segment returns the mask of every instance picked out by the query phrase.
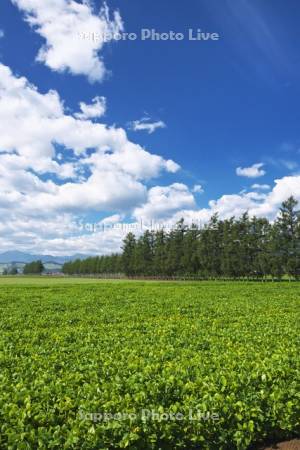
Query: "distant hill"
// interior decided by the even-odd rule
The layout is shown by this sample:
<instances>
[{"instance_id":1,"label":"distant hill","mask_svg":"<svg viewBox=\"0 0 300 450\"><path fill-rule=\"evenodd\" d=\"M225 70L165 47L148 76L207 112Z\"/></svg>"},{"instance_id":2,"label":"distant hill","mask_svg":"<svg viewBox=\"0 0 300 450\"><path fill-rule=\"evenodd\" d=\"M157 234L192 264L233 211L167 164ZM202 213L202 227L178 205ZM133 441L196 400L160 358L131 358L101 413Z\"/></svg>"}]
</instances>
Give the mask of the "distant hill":
<instances>
[{"instance_id":1,"label":"distant hill","mask_svg":"<svg viewBox=\"0 0 300 450\"><path fill-rule=\"evenodd\" d=\"M19 273L22 273L25 265L27 264L23 262L3 263L0 262L0 274L3 274L4 270L7 269L11 269L13 265L15 267L16 267ZM61 273L62 271L62 264L54 262L46 262L44 263L45 273Z\"/></svg>"},{"instance_id":2,"label":"distant hill","mask_svg":"<svg viewBox=\"0 0 300 450\"><path fill-rule=\"evenodd\" d=\"M44 263L55 263L61 265L68 261L78 259L86 259L89 255L80 254L76 254L71 256L60 256L32 254L22 252L18 251L8 251L0 254L0 263L6 264L21 263L29 263L33 261L40 260Z\"/></svg>"}]
</instances>

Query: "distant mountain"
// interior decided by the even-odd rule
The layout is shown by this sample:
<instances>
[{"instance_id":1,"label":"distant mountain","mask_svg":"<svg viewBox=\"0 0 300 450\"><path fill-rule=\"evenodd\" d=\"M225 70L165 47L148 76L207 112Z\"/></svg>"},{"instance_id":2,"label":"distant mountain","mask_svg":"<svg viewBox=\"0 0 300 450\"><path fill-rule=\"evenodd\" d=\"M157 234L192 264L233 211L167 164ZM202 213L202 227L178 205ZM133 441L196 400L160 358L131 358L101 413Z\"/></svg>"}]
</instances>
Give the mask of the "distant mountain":
<instances>
[{"instance_id":1,"label":"distant mountain","mask_svg":"<svg viewBox=\"0 0 300 450\"><path fill-rule=\"evenodd\" d=\"M89 255L80 254L76 254L71 256L63 256L41 255L37 254L35 255L18 251L8 251L0 254L0 263L4 263L8 264L15 263L29 263L33 261L40 260L44 263L52 263L63 264L68 261L76 259L86 259Z\"/></svg>"}]
</instances>

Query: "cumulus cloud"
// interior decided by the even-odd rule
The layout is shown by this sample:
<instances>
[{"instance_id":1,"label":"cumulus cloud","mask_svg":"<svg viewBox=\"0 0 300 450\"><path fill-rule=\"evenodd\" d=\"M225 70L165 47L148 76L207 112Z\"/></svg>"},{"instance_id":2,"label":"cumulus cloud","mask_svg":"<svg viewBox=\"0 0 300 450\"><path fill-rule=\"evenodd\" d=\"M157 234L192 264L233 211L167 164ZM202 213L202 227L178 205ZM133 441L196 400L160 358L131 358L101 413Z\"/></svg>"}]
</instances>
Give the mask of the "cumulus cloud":
<instances>
[{"instance_id":1,"label":"cumulus cloud","mask_svg":"<svg viewBox=\"0 0 300 450\"><path fill-rule=\"evenodd\" d=\"M0 39L4 37L5 34L3 30L1 28L0 30Z\"/></svg>"},{"instance_id":2,"label":"cumulus cloud","mask_svg":"<svg viewBox=\"0 0 300 450\"><path fill-rule=\"evenodd\" d=\"M118 11L114 11L112 17L106 4L102 7L99 14L95 14L90 3L86 1L80 3L73 0L10 0L24 13L25 19L34 30L45 40L45 44L41 47L36 59L55 71L62 72L67 71L74 75L86 75L91 82L102 81L106 73L105 66L100 53L106 41L106 35L113 36L124 30L121 17Z\"/></svg>"},{"instance_id":3,"label":"cumulus cloud","mask_svg":"<svg viewBox=\"0 0 300 450\"><path fill-rule=\"evenodd\" d=\"M48 217L47 221L43 218L24 218L16 217L13 219L2 218L0 224L0 248L2 252L16 249L34 254L40 254L65 255L67 256L78 253L87 254L109 254L120 249L121 243L125 236L126 231L119 227L106 224L104 228L101 225L88 227L79 220L74 219L72 215L64 214L57 217Z\"/></svg>"},{"instance_id":4,"label":"cumulus cloud","mask_svg":"<svg viewBox=\"0 0 300 450\"><path fill-rule=\"evenodd\" d=\"M263 169L261 168L265 165L262 163L256 163L249 167L241 168L243 167L238 167L236 170L236 174L239 176L251 178L256 178L264 176L266 173L267 172Z\"/></svg>"},{"instance_id":5,"label":"cumulus cloud","mask_svg":"<svg viewBox=\"0 0 300 450\"><path fill-rule=\"evenodd\" d=\"M100 221L100 225L108 226L112 226L112 225L120 223L123 220L124 216L119 214L115 214L111 216L109 216L105 218Z\"/></svg>"},{"instance_id":6,"label":"cumulus cloud","mask_svg":"<svg viewBox=\"0 0 300 450\"><path fill-rule=\"evenodd\" d=\"M108 153L97 152L88 158L85 159L84 162L98 169L107 171L112 170L116 170L130 174L132 176L136 179L149 179L158 176L163 169L169 172L174 173L179 170L179 166L173 160L163 160L160 156L151 154L143 149L138 145L125 141L121 151L116 152L112 154Z\"/></svg>"},{"instance_id":7,"label":"cumulus cloud","mask_svg":"<svg viewBox=\"0 0 300 450\"><path fill-rule=\"evenodd\" d=\"M195 185L194 186L192 192L197 193L203 193L204 191L202 185L197 184Z\"/></svg>"},{"instance_id":8,"label":"cumulus cloud","mask_svg":"<svg viewBox=\"0 0 300 450\"><path fill-rule=\"evenodd\" d=\"M133 121L130 126L130 128L134 131L145 131L149 133L147 134L151 134L154 133L157 129L166 128L166 125L162 120L151 122L151 119L149 117L145 117L140 120Z\"/></svg>"},{"instance_id":9,"label":"cumulus cloud","mask_svg":"<svg viewBox=\"0 0 300 450\"><path fill-rule=\"evenodd\" d=\"M134 217L138 220L150 220L169 219L177 211L184 208L193 208L196 206L194 197L186 185L179 183L175 183L169 186L155 186L149 190L146 203L140 207L134 210Z\"/></svg>"},{"instance_id":10,"label":"cumulus cloud","mask_svg":"<svg viewBox=\"0 0 300 450\"><path fill-rule=\"evenodd\" d=\"M76 253L97 254L107 254L120 250L121 244L126 234L130 231L139 236L153 219L154 228L157 224L169 227L174 226L177 221L183 217L187 223L194 223L202 227L215 212L223 219L234 216L238 217L246 211L252 216L275 218L282 202L292 194L300 201L300 177L290 176L275 181L275 186L269 194L248 193L225 195L216 200L212 200L207 208L196 208L192 195L186 186L178 183L169 186L153 188L149 190L146 202L142 207L135 210L133 221L123 222L124 216L116 214L103 219L91 227L82 226L86 223L76 219L73 214L64 213L57 217L47 213L47 221L44 216L28 217L9 208L20 200L17 193L11 193L5 196L0 194L0 247L2 251L17 248L34 253L41 253L59 255L68 255ZM2 208L6 212L6 214L2 214Z\"/></svg>"},{"instance_id":11,"label":"cumulus cloud","mask_svg":"<svg viewBox=\"0 0 300 450\"><path fill-rule=\"evenodd\" d=\"M266 184L254 184L250 187L253 189L258 190L267 190L271 189L270 185Z\"/></svg>"},{"instance_id":12,"label":"cumulus cloud","mask_svg":"<svg viewBox=\"0 0 300 450\"><path fill-rule=\"evenodd\" d=\"M79 107L80 105L81 113L75 113L75 117L81 119L94 119L102 117L105 114L106 110L106 98L102 96L102 97L98 96L94 97L91 104L88 104L84 102L80 102Z\"/></svg>"},{"instance_id":13,"label":"cumulus cloud","mask_svg":"<svg viewBox=\"0 0 300 450\"><path fill-rule=\"evenodd\" d=\"M209 202L208 207L197 207L193 193L200 191L200 184L191 189L181 183L174 183L168 186L155 186L148 189L145 181L157 177L164 171L174 173L180 168L175 162L149 152L137 144L129 140L124 130L69 115L65 112L63 102L55 90L42 94L23 77L19 78L13 75L9 68L0 63L0 250L17 249L39 253L67 254L80 253L101 254L119 250L123 238L130 229L136 233L142 232L137 225L140 220L168 221L174 223L182 217L191 222L204 223L216 212L223 218L240 215L247 210L250 215L265 216L274 219L282 202L292 194L300 202L300 176L291 176L278 179L270 192L262 192L258 189L238 194L224 195ZM81 227L89 214L99 215L102 228L91 233ZM118 223L125 219L130 223L117 227Z\"/></svg>"},{"instance_id":14,"label":"cumulus cloud","mask_svg":"<svg viewBox=\"0 0 300 450\"><path fill-rule=\"evenodd\" d=\"M174 223L183 216L189 223L193 222L203 224L207 222L213 214L217 213L221 219L228 219L234 216L239 218L243 213L248 212L250 216L262 217L266 217L273 221L277 215L282 202L293 195L300 204L300 176L287 176L274 181L275 185L269 193L249 192L245 192L238 194L234 194L222 195L219 199L210 201L207 208L177 211L172 218Z\"/></svg>"},{"instance_id":15,"label":"cumulus cloud","mask_svg":"<svg viewBox=\"0 0 300 450\"><path fill-rule=\"evenodd\" d=\"M53 173L62 178L78 176L91 168L97 171L102 195L105 190L103 182L108 172L118 172L117 180L127 176L133 178L129 186L137 185L139 193L142 188L134 181L158 176L164 170L175 173L180 167L172 160L165 160L160 156L149 153L139 145L129 141L125 132L122 128L108 127L103 124L77 118L65 113L63 103L56 91L50 91L43 95L23 77L18 78L13 75L8 67L0 64L0 150L7 154L2 156L2 164L15 165L24 169L30 169L39 174ZM62 162L61 157L61 151L57 152L57 146L63 147L73 153L71 160ZM87 156L87 149L94 149L92 153ZM110 178L115 181L115 174ZM103 178L100 174L105 171Z\"/></svg>"},{"instance_id":16,"label":"cumulus cloud","mask_svg":"<svg viewBox=\"0 0 300 450\"><path fill-rule=\"evenodd\" d=\"M148 196L145 181L158 176L164 171L175 172L180 168L175 162L149 152L137 144L129 141L125 131L120 128L110 127L87 119L74 117L65 113L63 102L56 91L41 94L26 78L14 76L9 68L0 63L0 228L2 232L0 243L0 249L17 248L35 251L56 252L63 247L67 250L82 252L90 251L101 252L115 249L117 238L113 232L109 235L111 240L107 242L101 233L96 245L96 237L86 236L75 222L87 214L111 213L110 222L117 222L122 216L146 202Z\"/></svg>"},{"instance_id":17,"label":"cumulus cloud","mask_svg":"<svg viewBox=\"0 0 300 450\"><path fill-rule=\"evenodd\" d=\"M122 128L109 127L84 118L73 117L65 112L63 102L55 90L42 95L26 78L14 76L9 68L0 64L0 251L17 248L26 251L58 254L85 253L109 253L118 249L125 234L124 228L120 229L115 226L125 214L146 203L148 196L145 180L159 176L162 171L175 172L180 168L175 162L150 153L140 146L128 140L126 133ZM87 214L108 214L110 210L113 214L100 221L104 229L91 234L81 226ZM89 116L90 110L82 108L82 113Z\"/></svg>"},{"instance_id":18,"label":"cumulus cloud","mask_svg":"<svg viewBox=\"0 0 300 450\"><path fill-rule=\"evenodd\" d=\"M149 152L137 144L129 140L124 130L67 114L60 96L54 91L43 94L25 78L14 76L9 68L0 63L0 251L16 249L38 253L68 254L79 253L103 254L119 250L123 238L130 229L136 233L142 232L138 225L140 219L175 222L183 217L188 221L205 223L216 212L223 218L240 215L247 210L250 215L265 216L274 219L282 202L292 194L300 202L300 176L289 176L276 180L273 189L268 192L261 192L263 185L253 185L254 191L222 196L209 202L208 207L197 207L193 193L200 192L200 184L190 189L182 183L174 183L168 186L154 186L148 190L146 181L157 177L164 171L174 173L180 168L175 162ZM81 226L90 213L101 217L99 230L90 233ZM120 224L126 218L130 223Z\"/></svg>"}]
</instances>

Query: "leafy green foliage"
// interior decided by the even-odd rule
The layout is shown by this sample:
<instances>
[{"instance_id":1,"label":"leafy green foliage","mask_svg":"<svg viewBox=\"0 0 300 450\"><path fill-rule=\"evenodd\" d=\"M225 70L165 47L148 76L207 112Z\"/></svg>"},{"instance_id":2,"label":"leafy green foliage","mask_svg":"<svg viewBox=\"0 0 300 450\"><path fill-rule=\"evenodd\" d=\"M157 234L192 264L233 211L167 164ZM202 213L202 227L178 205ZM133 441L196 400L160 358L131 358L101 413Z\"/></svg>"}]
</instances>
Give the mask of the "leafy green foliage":
<instances>
[{"instance_id":1,"label":"leafy green foliage","mask_svg":"<svg viewBox=\"0 0 300 450\"><path fill-rule=\"evenodd\" d=\"M126 448L133 450L170 450L176 449L243 450L268 438L281 440L300 434L300 414L299 307L300 287L298 283L266 284L205 282L195 283L96 282L76 279L2 279L0 294L0 449L76 449L97 450ZM142 420L140 413L144 408L162 413L179 412L184 414L184 421ZM132 419L100 421L87 420L85 414L106 413L136 414ZM219 420L188 420L189 409L219 414Z\"/></svg>"}]
</instances>

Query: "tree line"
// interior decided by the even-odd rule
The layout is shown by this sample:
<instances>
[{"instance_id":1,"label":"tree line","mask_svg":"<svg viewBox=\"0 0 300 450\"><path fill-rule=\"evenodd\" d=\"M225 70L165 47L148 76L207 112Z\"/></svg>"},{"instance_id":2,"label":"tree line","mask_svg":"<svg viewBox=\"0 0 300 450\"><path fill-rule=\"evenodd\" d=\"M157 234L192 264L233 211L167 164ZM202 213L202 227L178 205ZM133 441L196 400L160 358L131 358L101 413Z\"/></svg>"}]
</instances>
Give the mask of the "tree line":
<instances>
[{"instance_id":1,"label":"tree line","mask_svg":"<svg viewBox=\"0 0 300 450\"><path fill-rule=\"evenodd\" d=\"M41 260L36 260L38 261L33 261L29 263L28 263L24 266L23 273L26 274L31 275L36 274L41 275L45 268Z\"/></svg>"},{"instance_id":2,"label":"tree line","mask_svg":"<svg viewBox=\"0 0 300 450\"><path fill-rule=\"evenodd\" d=\"M28 275L41 275L45 269L45 268L41 260L36 260L38 261L33 261L24 265L23 272L23 274ZM19 271L18 267L14 264L10 266L5 268L2 273L4 275L18 275Z\"/></svg>"},{"instance_id":3,"label":"tree line","mask_svg":"<svg viewBox=\"0 0 300 450\"><path fill-rule=\"evenodd\" d=\"M272 223L266 218L250 217L247 212L237 219L233 217L225 220L220 220L217 214L213 215L207 225L200 229L195 225L187 226L183 219L178 222L175 228L167 232L164 228L157 231L145 231L140 237L136 237L133 233L129 233L124 240L121 253L108 256L91 257L84 260L78 260L66 263L63 267L63 272L70 275L91 274L124 274L131 277L143 276L148 277L174 277L221 278L264 278L269 277L280 279L285 275L295 278L300 277L300 213L296 209L298 202L291 196L287 201L283 202L277 219Z\"/></svg>"},{"instance_id":4,"label":"tree line","mask_svg":"<svg viewBox=\"0 0 300 450\"><path fill-rule=\"evenodd\" d=\"M18 268L14 265L4 268L3 272L1 273L4 275L17 275L18 273Z\"/></svg>"}]
</instances>

